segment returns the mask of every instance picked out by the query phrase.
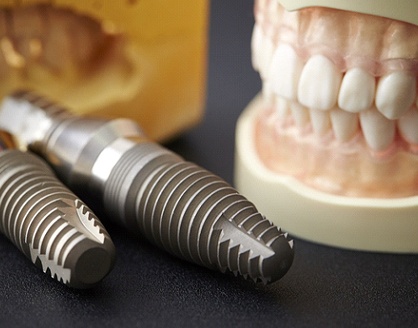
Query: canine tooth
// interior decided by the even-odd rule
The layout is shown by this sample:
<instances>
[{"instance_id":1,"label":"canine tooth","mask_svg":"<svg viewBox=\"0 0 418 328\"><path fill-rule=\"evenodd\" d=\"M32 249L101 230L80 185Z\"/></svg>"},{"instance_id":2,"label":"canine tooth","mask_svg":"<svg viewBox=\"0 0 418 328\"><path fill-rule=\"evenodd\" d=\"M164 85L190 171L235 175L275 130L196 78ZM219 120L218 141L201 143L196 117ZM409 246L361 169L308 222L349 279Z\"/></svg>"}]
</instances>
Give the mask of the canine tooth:
<instances>
[{"instance_id":1,"label":"canine tooth","mask_svg":"<svg viewBox=\"0 0 418 328\"><path fill-rule=\"evenodd\" d=\"M409 109L415 100L416 94L416 78L413 76L403 71L397 71L380 78L377 87L375 103L378 109L384 116L390 119L398 119Z\"/></svg>"},{"instance_id":2,"label":"canine tooth","mask_svg":"<svg viewBox=\"0 0 418 328\"><path fill-rule=\"evenodd\" d=\"M320 136L324 135L330 128L330 120L329 113L327 112L315 109L310 109L309 112L312 126L315 133Z\"/></svg>"},{"instance_id":3,"label":"canine tooth","mask_svg":"<svg viewBox=\"0 0 418 328\"><path fill-rule=\"evenodd\" d=\"M370 108L374 100L376 85L375 78L371 74L360 68L354 68L347 71L343 78L338 98L338 106L342 109L349 112L356 113Z\"/></svg>"},{"instance_id":4,"label":"canine tooth","mask_svg":"<svg viewBox=\"0 0 418 328\"><path fill-rule=\"evenodd\" d=\"M358 129L358 115L353 113L347 112L338 108L331 109L330 115L332 126L336 139L341 142L345 142L350 140L356 133Z\"/></svg>"},{"instance_id":5,"label":"canine tooth","mask_svg":"<svg viewBox=\"0 0 418 328\"><path fill-rule=\"evenodd\" d=\"M294 120L296 125L300 128L302 128L306 126L306 125L309 121L309 113L307 108L296 102L290 102L290 109Z\"/></svg>"},{"instance_id":6,"label":"canine tooth","mask_svg":"<svg viewBox=\"0 0 418 328\"><path fill-rule=\"evenodd\" d=\"M292 47L281 43L276 49L273 55L269 71L269 79L273 89L276 94L291 100L295 100L297 97L298 82L303 68L303 62Z\"/></svg>"},{"instance_id":7,"label":"canine tooth","mask_svg":"<svg viewBox=\"0 0 418 328\"><path fill-rule=\"evenodd\" d=\"M302 71L298 87L298 96L299 102L307 107L323 110L327 110L331 108L336 104L339 90L342 78L342 73L338 71L337 67L326 57L322 55L316 55L311 57L305 65Z\"/></svg>"},{"instance_id":8,"label":"canine tooth","mask_svg":"<svg viewBox=\"0 0 418 328\"><path fill-rule=\"evenodd\" d=\"M403 115L398 121L398 125L400 133L404 140L405 140L410 143L414 144L418 144L418 109L414 106Z\"/></svg>"},{"instance_id":9,"label":"canine tooth","mask_svg":"<svg viewBox=\"0 0 418 328\"><path fill-rule=\"evenodd\" d=\"M396 129L394 120L390 120L385 117L375 108L370 109L359 113L360 118L360 122L363 132L366 141L370 148L376 151L382 151L388 148L393 141L395 136L395 131Z\"/></svg>"}]
</instances>

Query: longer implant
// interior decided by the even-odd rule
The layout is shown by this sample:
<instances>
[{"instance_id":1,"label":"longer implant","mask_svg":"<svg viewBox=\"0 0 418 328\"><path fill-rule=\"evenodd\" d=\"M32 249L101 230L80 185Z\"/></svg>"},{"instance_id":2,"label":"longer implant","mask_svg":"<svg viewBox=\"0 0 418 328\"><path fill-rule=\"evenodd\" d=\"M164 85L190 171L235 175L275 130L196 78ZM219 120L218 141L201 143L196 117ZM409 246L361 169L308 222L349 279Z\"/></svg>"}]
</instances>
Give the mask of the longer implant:
<instances>
[{"instance_id":1,"label":"longer implant","mask_svg":"<svg viewBox=\"0 0 418 328\"><path fill-rule=\"evenodd\" d=\"M35 155L14 150L14 142L8 133L0 131L0 231L20 249L32 262L52 277L71 287L80 288L92 287L106 276L113 265L115 252L113 244L104 228L88 207L59 181L47 164Z\"/></svg>"},{"instance_id":2,"label":"longer implant","mask_svg":"<svg viewBox=\"0 0 418 328\"><path fill-rule=\"evenodd\" d=\"M213 269L233 272L263 283L272 282L280 278L288 271L293 259L293 242L275 226L261 215L252 204L220 178L189 162L170 151L146 139L137 124L132 121L123 119L108 120L74 116L64 109L32 93L20 92L5 99L0 112L0 125L11 130L23 146L31 149L47 159L62 180L78 194L97 199L103 204L110 217L115 218L129 230L139 232L153 243L179 257Z\"/></svg>"}]
</instances>

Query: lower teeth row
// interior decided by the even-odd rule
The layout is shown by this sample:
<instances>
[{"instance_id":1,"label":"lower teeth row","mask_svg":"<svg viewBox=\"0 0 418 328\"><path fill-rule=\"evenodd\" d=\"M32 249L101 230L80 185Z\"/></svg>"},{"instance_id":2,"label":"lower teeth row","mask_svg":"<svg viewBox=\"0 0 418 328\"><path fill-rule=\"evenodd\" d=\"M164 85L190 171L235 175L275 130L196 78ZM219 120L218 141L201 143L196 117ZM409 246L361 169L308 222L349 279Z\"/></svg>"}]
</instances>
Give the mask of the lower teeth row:
<instances>
[{"instance_id":1,"label":"lower teeth row","mask_svg":"<svg viewBox=\"0 0 418 328\"><path fill-rule=\"evenodd\" d=\"M407 149L416 149L418 144L418 110L416 106L411 107L407 113L398 120L388 120L374 107L359 113L352 113L344 111L337 107L327 111L323 111L315 109L310 109L294 101L290 101L281 97L272 97L265 96L264 99L269 108L274 107L274 114L272 118L277 126L281 128L297 127L302 134L312 131L315 135L323 140L335 140L340 143L348 143L360 135L363 137L367 145L372 151L381 153L386 152L394 147L395 142L400 142L406 145Z\"/></svg>"},{"instance_id":2,"label":"lower teeth row","mask_svg":"<svg viewBox=\"0 0 418 328\"><path fill-rule=\"evenodd\" d=\"M256 121L255 140L256 149L262 162L274 172L289 175L316 189L329 193L353 197L379 197L387 198L405 197L418 194L418 185L414 182L418 177L416 170L418 162L417 151L418 147L408 143L398 135L395 126L391 143L384 151L375 151L365 145L369 140L362 134L365 130L361 125L361 119L357 117L357 129L353 137L348 141L343 143L338 140L332 120L330 129L321 136L315 132L308 110L301 107L298 103L288 104L287 113L281 112L277 108L268 107L264 101L262 110L259 117ZM304 126L298 126L304 114L306 119ZM292 104L300 109L291 109ZM345 111L335 109L341 113ZM373 117L367 119L373 120Z\"/></svg>"}]
</instances>

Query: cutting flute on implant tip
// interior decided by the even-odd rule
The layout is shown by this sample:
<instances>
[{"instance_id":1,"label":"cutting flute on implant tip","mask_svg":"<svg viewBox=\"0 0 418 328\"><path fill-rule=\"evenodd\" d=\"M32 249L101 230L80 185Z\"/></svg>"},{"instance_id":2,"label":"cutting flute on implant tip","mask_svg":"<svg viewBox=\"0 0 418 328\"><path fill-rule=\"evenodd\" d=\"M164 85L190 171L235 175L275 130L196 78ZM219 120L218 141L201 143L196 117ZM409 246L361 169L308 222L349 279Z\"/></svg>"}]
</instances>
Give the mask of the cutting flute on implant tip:
<instances>
[{"instance_id":1,"label":"cutting flute on implant tip","mask_svg":"<svg viewBox=\"0 0 418 328\"><path fill-rule=\"evenodd\" d=\"M161 248L181 258L209 268L232 272L250 279L267 283L280 279L289 269L293 260L293 241L257 211L255 206L224 181L201 167L186 161L174 153L147 139L134 121L125 119L105 119L78 116L34 93L22 91L7 97L0 108L0 127L7 128L14 134L21 146L30 149L45 158L55 170L60 179L79 195L102 205L109 217L130 230L140 234Z\"/></svg>"},{"instance_id":2,"label":"cutting flute on implant tip","mask_svg":"<svg viewBox=\"0 0 418 328\"><path fill-rule=\"evenodd\" d=\"M57 179L55 175L48 165L36 155L16 150L13 139L10 134L0 130L0 231L36 265L53 278L71 287L78 288L89 288L94 286L109 273L114 263L115 251L113 243L102 224L85 204Z\"/></svg>"}]
</instances>

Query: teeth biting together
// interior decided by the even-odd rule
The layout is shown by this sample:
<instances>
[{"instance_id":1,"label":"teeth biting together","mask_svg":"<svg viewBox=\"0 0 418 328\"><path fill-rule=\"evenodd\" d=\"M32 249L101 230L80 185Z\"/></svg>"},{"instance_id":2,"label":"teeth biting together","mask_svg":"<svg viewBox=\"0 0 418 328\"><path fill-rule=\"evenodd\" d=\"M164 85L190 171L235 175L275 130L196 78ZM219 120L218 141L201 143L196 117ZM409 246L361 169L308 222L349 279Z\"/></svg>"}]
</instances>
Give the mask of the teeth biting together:
<instances>
[{"instance_id":1,"label":"teeth biting together","mask_svg":"<svg viewBox=\"0 0 418 328\"><path fill-rule=\"evenodd\" d=\"M312 178L324 181L323 175L328 175L326 186L317 186L321 183L311 183L317 188L340 194L360 196L398 197L417 193L416 181L418 173L418 114L417 91L418 53L418 27L411 24L380 17L321 7L312 7L289 13L275 0L257 0L255 8L255 24L252 40L253 67L260 72L262 81L263 113L260 118L257 140L261 156L269 167L281 172L290 173L306 181ZM294 155L294 161L285 165L284 154L277 147L289 147L290 153L296 143L306 153L300 157ZM293 172L294 166L303 165L295 162L301 160L313 163L313 171L322 173ZM344 192L355 182L349 182L352 178L366 182L354 192ZM345 169L332 169L338 178L332 177L333 173L325 173L331 160ZM387 174L394 175L399 184L384 183ZM408 173L398 171L406 168ZM346 170L355 172L347 175ZM323 157L312 160L316 156Z\"/></svg>"}]
</instances>

